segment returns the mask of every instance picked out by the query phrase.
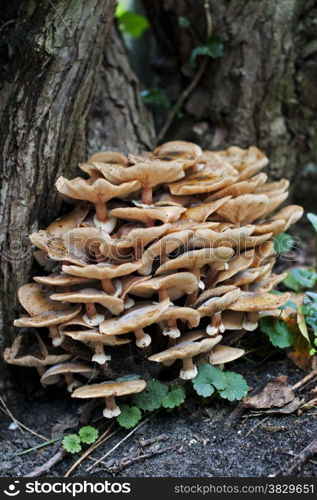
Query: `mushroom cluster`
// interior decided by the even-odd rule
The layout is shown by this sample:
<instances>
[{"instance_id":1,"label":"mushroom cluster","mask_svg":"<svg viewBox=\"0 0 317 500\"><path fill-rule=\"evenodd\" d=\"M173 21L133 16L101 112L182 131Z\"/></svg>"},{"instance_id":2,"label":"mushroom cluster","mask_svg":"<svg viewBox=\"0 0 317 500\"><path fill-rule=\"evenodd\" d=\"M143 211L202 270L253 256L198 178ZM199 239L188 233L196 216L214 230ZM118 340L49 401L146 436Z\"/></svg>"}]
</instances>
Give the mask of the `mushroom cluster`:
<instances>
[{"instance_id":1,"label":"mushroom cluster","mask_svg":"<svg viewBox=\"0 0 317 500\"><path fill-rule=\"evenodd\" d=\"M301 218L303 209L295 204L278 208L288 197L288 181L267 182L267 175L260 171L269 163L267 158L256 146L245 149L231 147L223 151L202 151L198 145L189 142L173 141L159 146L152 152L128 156L115 152L100 152L78 167L87 175L69 180L61 176L56 183L57 189L67 202L74 205L73 211L54 222L46 229L30 235L31 242L36 247L35 256L46 272L19 289L19 300L27 314L16 320L15 325L24 329L12 346L4 352L7 363L36 367L44 385L65 383L74 398L105 398L105 417L115 417L120 411L114 398L142 391L146 386L146 380L164 371L164 379L193 379L197 374L197 361L221 366L243 355L243 350L231 346L245 333L256 329L260 317L278 309L288 300L288 293L272 294L272 288L286 276L273 273L275 258L273 238ZM131 380L131 371L138 374L138 380ZM33 341L22 347L32 335Z\"/></svg>"}]
</instances>

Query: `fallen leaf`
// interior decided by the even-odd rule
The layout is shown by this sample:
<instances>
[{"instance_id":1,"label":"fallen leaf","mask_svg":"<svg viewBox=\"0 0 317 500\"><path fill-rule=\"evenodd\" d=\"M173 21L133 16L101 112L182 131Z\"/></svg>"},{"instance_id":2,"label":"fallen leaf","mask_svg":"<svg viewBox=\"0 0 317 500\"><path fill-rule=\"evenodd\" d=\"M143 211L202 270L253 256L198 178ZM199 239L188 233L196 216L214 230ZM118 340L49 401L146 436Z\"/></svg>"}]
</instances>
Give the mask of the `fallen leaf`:
<instances>
[{"instance_id":1,"label":"fallen leaf","mask_svg":"<svg viewBox=\"0 0 317 500\"><path fill-rule=\"evenodd\" d=\"M269 382L261 392L251 397L245 397L243 401L246 407L252 409L266 409L274 407L279 408L284 406L295 398L295 394L293 389L287 382L287 376L281 376L275 378Z\"/></svg>"},{"instance_id":2,"label":"fallen leaf","mask_svg":"<svg viewBox=\"0 0 317 500\"><path fill-rule=\"evenodd\" d=\"M304 398L301 399L297 397L295 399L283 407L281 408L277 408L266 410L264 410L260 412L251 412L252 416L256 417L257 416L262 416L268 414L289 414L293 413L299 408L303 405L304 401L305 401Z\"/></svg>"}]
</instances>

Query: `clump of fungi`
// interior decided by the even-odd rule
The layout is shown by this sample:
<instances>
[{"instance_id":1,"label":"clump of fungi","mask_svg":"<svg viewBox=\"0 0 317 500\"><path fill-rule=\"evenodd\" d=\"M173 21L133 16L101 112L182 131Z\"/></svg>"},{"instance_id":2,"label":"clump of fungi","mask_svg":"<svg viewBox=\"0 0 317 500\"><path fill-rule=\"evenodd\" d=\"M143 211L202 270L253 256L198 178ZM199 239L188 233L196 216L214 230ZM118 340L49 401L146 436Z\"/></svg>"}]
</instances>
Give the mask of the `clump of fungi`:
<instances>
[{"instance_id":1,"label":"clump of fungi","mask_svg":"<svg viewBox=\"0 0 317 500\"><path fill-rule=\"evenodd\" d=\"M34 282L21 286L18 299L27 314L16 320L15 325L24 329L4 355L7 363L37 368L43 385L64 383L74 398L103 398L105 402L104 417L113 417L121 413L114 398L142 391L150 378L164 376L164 380L191 380L197 375L197 361L221 366L243 355L244 351L231 345L245 333L256 329L259 317L273 313L288 300L288 293L272 294L271 289L286 276L274 274L275 256L273 238L298 220L303 212L301 207L294 205L278 208L288 197L288 181L267 182L267 174L260 172L268 163L266 156L256 147L245 149L231 147L223 151L202 151L198 145L188 142L174 141L163 144L150 153L126 156L116 152L100 152L78 166L89 178L77 177L71 180L61 177L56 182L57 189L74 208L69 214L58 219L46 229L30 235L31 242L36 248L36 258L51 274L34 277ZM137 380L131 380L131 371L139 376Z\"/></svg>"}]
</instances>

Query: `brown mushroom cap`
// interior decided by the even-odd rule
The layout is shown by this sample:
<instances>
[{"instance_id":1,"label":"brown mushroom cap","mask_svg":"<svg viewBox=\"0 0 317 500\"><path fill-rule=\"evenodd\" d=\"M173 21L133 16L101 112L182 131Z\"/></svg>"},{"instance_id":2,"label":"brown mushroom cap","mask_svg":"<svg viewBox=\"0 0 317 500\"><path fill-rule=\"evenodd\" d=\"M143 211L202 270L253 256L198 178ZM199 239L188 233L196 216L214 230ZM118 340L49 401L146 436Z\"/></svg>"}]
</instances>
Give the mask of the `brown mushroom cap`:
<instances>
[{"instance_id":1,"label":"brown mushroom cap","mask_svg":"<svg viewBox=\"0 0 317 500\"><path fill-rule=\"evenodd\" d=\"M160 321L179 320L187 321L191 328L194 328L198 326L200 322L200 314L196 310L189 307L179 306L171 306L161 315Z\"/></svg>"},{"instance_id":2,"label":"brown mushroom cap","mask_svg":"<svg viewBox=\"0 0 317 500\"><path fill-rule=\"evenodd\" d=\"M257 147L253 146L246 149L243 149L236 146L233 146L224 151L217 151L217 153L223 157L240 172L239 180L243 180L247 179L255 174L260 170L265 167L268 163L268 158Z\"/></svg>"},{"instance_id":3,"label":"brown mushroom cap","mask_svg":"<svg viewBox=\"0 0 317 500\"><path fill-rule=\"evenodd\" d=\"M286 303L289 299L290 295L289 293L273 294L269 293L241 292L240 296L237 301L230 305L229 309L235 311L261 311L273 309L277 309Z\"/></svg>"},{"instance_id":4,"label":"brown mushroom cap","mask_svg":"<svg viewBox=\"0 0 317 500\"><path fill-rule=\"evenodd\" d=\"M218 337L212 338L204 339L198 342L181 342L171 347L164 351L155 354L150 356L147 360L158 362L163 362L172 360L188 358L193 357L201 353L206 352L212 349L215 345L221 341L222 337L220 334Z\"/></svg>"},{"instance_id":5,"label":"brown mushroom cap","mask_svg":"<svg viewBox=\"0 0 317 500\"><path fill-rule=\"evenodd\" d=\"M289 225L295 224L302 216L304 211L302 207L298 205L290 205L281 209L279 212L272 216L273 221L274 220L279 219L283 219L286 223L284 230L285 231L291 226Z\"/></svg>"},{"instance_id":6,"label":"brown mushroom cap","mask_svg":"<svg viewBox=\"0 0 317 500\"><path fill-rule=\"evenodd\" d=\"M137 181L133 181L121 184L117 186L104 179L86 180L80 177L77 177L71 180L66 179L64 176L60 176L55 184L58 191L62 194L74 199L87 200L93 203L107 202L109 200L117 197L119 198L124 197L140 189L140 183Z\"/></svg>"},{"instance_id":7,"label":"brown mushroom cap","mask_svg":"<svg viewBox=\"0 0 317 500\"><path fill-rule=\"evenodd\" d=\"M69 330L71 331L65 330L63 331L65 335L74 339L75 340L86 343L101 343L105 345L112 346L123 345L131 342L131 340L126 338L119 337L108 335L104 335L100 333L99 329L91 329L89 330L77 330L79 331Z\"/></svg>"},{"instance_id":8,"label":"brown mushroom cap","mask_svg":"<svg viewBox=\"0 0 317 500\"><path fill-rule=\"evenodd\" d=\"M81 309L81 305L72 307L66 310L60 310L46 311L39 314L35 316L23 316L18 319L14 320L14 326L21 327L36 327L38 328L43 327L47 327L61 324L69 320L74 317L79 313Z\"/></svg>"},{"instance_id":9,"label":"brown mushroom cap","mask_svg":"<svg viewBox=\"0 0 317 500\"><path fill-rule=\"evenodd\" d=\"M102 291L91 288L87 288L85 289L69 292L51 294L50 298L55 301L75 303L96 303L101 305L110 311L111 313L116 315L120 313L124 310L124 303L122 299L111 295L109 295Z\"/></svg>"},{"instance_id":10,"label":"brown mushroom cap","mask_svg":"<svg viewBox=\"0 0 317 500\"><path fill-rule=\"evenodd\" d=\"M262 216L269 205L270 201L268 196L263 194L245 194L229 200L223 205L217 209L217 214L224 220L229 221L235 224L238 223L246 224L251 223Z\"/></svg>"},{"instance_id":11,"label":"brown mushroom cap","mask_svg":"<svg viewBox=\"0 0 317 500\"><path fill-rule=\"evenodd\" d=\"M44 373L41 378L41 383L44 385L49 385L57 383L61 375L70 374L78 374L82 375L88 379L95 375L96 371L95 369L89 366L80 363L70 362L64 362L66 363L61 363L53 366L48 369Z\"/></svg>"},{"instance_id":12,"label":"brown mushroom cap","mask_svg":"<svg viewBox=\"0 0 317 500\"><path fill-rule=\"evenodd\" d=\"M184 141L169 141L159 146L154 150L153 154L158 158L164 160L178 160L182 162L185 168L189 167L195 163L202 155L202 151L200 147L196 144L190 142Z\"/></svg>"},{"instance_id":13,"label":"brown mushroom cap","mask_svg":"<svg viewBox=\"0 0 317 500\"><path fill-rule=\"evenodd\" d=\"M150 206L149 208L127 207L117 208L111 210L110 215L120 219L129 220L135 220L140 221L144 223L154 220L159 220L165 224L171 222L178 220L182 213L186 211L186 208L179 206L153 207Z\"/></svg>"},{"instance_id":14,"label":"brown mushroom cap","mask_svg":"<svg viewBox=\"0 0 317 500\"><path fill-rule=\"evenodd\" d=\"M88 278L76 277L68 275L64 273L56 274L52 274L47 276L34 276L34 281L42 285L53 286L76 286L90 283L94 280Z\"/></svg>"},{"instance_id":15,"label":"brown mushroom cap","mask_svg":"<svg viewBox=\"0 0 317 500\"><path fill-rule=\"evenodd\" d=\"M143 248L150 243L164 235L171 226L170 224L163 224L159 226L154 226L146 228L144 227L139 227L133 228L121 237L112 238L112 243L115 245L116 249L127 248L135 248L139 246ZM100 250L105 256L110 257L109 250L109 246L108 242L101 244Z\"/></svg>"},{"instance_id":16,"label":"brown mushroom cap","mask_svg":"<svg viewBox=\"0 0 317 500\"><path fill-rule=\"evenodd\" d=\"M147 302L141 303L125 312L121 316L114 318L104 320L99 326L100 332L106 335L119 335L140 329L159 321L162 315L168 308L170 303L168 299L154 304Z\"/></svg>"},{"instance_id":17,"label":"brown mushroom cap","mask_svg":"<svg viewBox=\"0 0 317 500\"><path fill-rule=\"evenodd\" d=\"M235 360L239 358L245 354L245 352L243 349L235 348L228 346L220 345L216 345L212 350L208 356L209 363L213 365L224 364Z\"/></svg>"},{"instance_id":18,"label":"brown mushroom cap","mask_svg":"<svg viewBox=\"0 0 317 500\"><path fill-rule=\"evenodd\" d=\"M168 275L164 275L150 279L146 281L138 282L131 288L130 293L140 297L150 297L161 289L166 289L171 300L175 300L185 294L191 294L197 289L199 285L197 277L193 273L187 272L181 272Z\"/></svg>"},{"instance_id":19,"label":"brown mushroom cap","mask_svg":"<svg viewBox=\"0 0 317 500\"><path fill-rule=\"evenodd\" d=\"M124 155L119 152L111 151L103 151L96 153L93 155L88 159L88 163L92 164L95 162L99 162L115 164L124 165L128 165L128 158Z\"/></svg>"},{"instance_id":20,"label":"brown mushroom cap","mask_svg":"<svg viewBox=\"0 0 317 500\"><path fill-rule=\"evenodd\" d=\"M76 276L95 279L101 280L104 279L111 279L122 276L128 275L137 270L141 267L142 263L140 260L136 262L129 262L118 265L116 265L109 263L103 263L88 265L84 267L72 266L74 265L69 266L65 265L62 267L63 272Z\"/></svg>"},{"instance_id":21,"label":"brown mushroom cap","mask_svg":"<svg viewBox=\"0 0 317 500\"><path fill-rule=\"evenodd\" d=\"M205 201L214 201L224 197L230 196L234 198L241 195L253 193L258 186L262 186L267 180L267 176L265 173L261 173L253 177L244 181L238 182L228 186L214 193L206 198Z\"/></svg>"},{"instance_id":22,"label":"brown mushroom cap","mask_svg":"<svg viewBox=\"0 0 317 500\"><path fill-rule=\"evenodd\" d=\"M220 247L216 248L205 248L186 252L175 258L169 260L163 264L157 269L156 274L161 274L167 271L175 270L183 268L187 268L191 269L196 268L200 268L207 264L218 263L223 264L228 261L233 254L234 254L234 250L228 247Z\"/></svg>"},{"instance_id":23,"label":"brown mushroom cap","mask_svg":"<svg viewBox=\"0 0 317 500\"><path fill-rule=\"evenodd\" d=\"M189 208L182 214L181 219L188 220L196 222L205 222L210 215L214 213L217 209L227 202L231 197L228 196L218 200L206 203L201 203L195 206Z\"/></svg>"},{"instance_id":24,"label":"brown mushroom cap","mask_svg":"<svg viewBox=\"0 0 317 500\"><path fill-rule=\"evenodd\" d=\"M254 259L254 249L248 250L235 256L232 260L228 262L228 268L225 270L219 272L213 282L214 285L229 279L237 273L250 267Z\"/></svg>"},{"instance_id":25,"label":"brown mushroom cap","mask_svg":"<svg viewBox=\"0 0 317 500\"><path fill-rule=\"evenodd\" d=\"M22 355L24 354L19 355L20 350L24 336L19 334L15 339L11 347L6 348L4 352L4 360L8 363L13 365L29 367L41 367L64 362L70 359L71 355L67 353L61 353L58 349L50 348L50 351L37 333L35 333L36 339L37 339L38 349L33 353Z\"/></svg>"},{"instance_id":26,"label":"brown mushroom cap","mask_svg":"<svg viewBox=\"0 0 317 500\"><path fill-rule=\"evenodd\" d=\"M249 237L254 231L254 225L247 225L245 226L225 229L224 231L219 231L207 228L200 229L200 228L194 230L194 233L191 241L194 248L208 247L210 246L214 247L223 246L238 247L245 248L247 244L250 244Z\"/></svg>"},{"instance_id":27,"label":"brown mushroom cap","mask_svg":"<svg viewBox=\"0 0 317 500\"><path fill-rule=\"evenodd\" d=\"M98 384L87 385L77 389L72 393L72 397L85 399L88 398L104 398L112 396L122 396L131 394L138 393L144 390L146 386L146 382L140 378L136 380L122 381L109 381Z\"/></svg>"},{"instance_id":28,"label":"brown mushroom cap","mask_svg":"<svg viewBox=\"0 0 317 500\"><path fill-rule=\"evenodd\" d=\"M233 304L239 298L241 291L239 288L235 287L235 288L224 293L220 294L218 290L214 289L213 295L212 295L198 307L198 311L201 317L212 316L214 313L223 311ZM224 289L226 287L220 287Z\"/></svg>"}]
</instances>

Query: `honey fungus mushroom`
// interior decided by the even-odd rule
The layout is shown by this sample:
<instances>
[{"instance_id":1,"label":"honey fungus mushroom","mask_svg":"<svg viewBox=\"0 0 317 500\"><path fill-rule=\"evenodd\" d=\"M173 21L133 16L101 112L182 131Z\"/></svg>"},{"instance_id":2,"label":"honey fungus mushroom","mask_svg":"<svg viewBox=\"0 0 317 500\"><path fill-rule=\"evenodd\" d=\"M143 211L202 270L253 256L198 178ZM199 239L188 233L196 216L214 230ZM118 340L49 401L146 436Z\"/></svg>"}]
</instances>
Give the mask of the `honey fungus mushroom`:
<instances>
[{"instance_id":1,"label":"honey fungus mushroom","mask_svg":"<svg viewBox=\"0 0 317 500\"><path fill-rule=\"evenodd\" d=\"M120 415L121 411L119 407L117 406L115 398L118 397L138 393L144 390L146 386L146 382L141 379L136 380L122 381L109 381L98 384L87 385L79 388L72 393L72 397L84 399L91 398L104 398L106 407L103 411L103 416L106 418L112 418Z\"/></svg>"},{"instance_id":2,"label":"honey fungus mushroom","mask_svg":"<svg viewBox=\"0 0 317 500\"><path fill-rule=\"evenodd\" d=\"M195 378L198 372L197 368L192 359L199 354L209 351L218 343L222 340L222 336L220 335L213 338L200 340L199 342L181 342L161 352L150 356L148 359L155 362L166 362L178 359L182 359L183 366L180 372L179 377L184 380L189 380Z\"/></svg>"},{"instance_id":3,"label":"honey fungus mushroom","mask_svg":"<svg viewBox=\"0 0 317 500\"><path fill-rule=\"evenodd\" d=\"M77 374L89 379L97 375L97 371L89 366L79 363L70 361L55 365L51 367L45 371L41 378L41 382L44 386L56 384L63 380L67 385L67 392L72 392L76 386L77 387L81 385L80 381L75 378L74 375Z\"/></svg>"}]
</instances>

